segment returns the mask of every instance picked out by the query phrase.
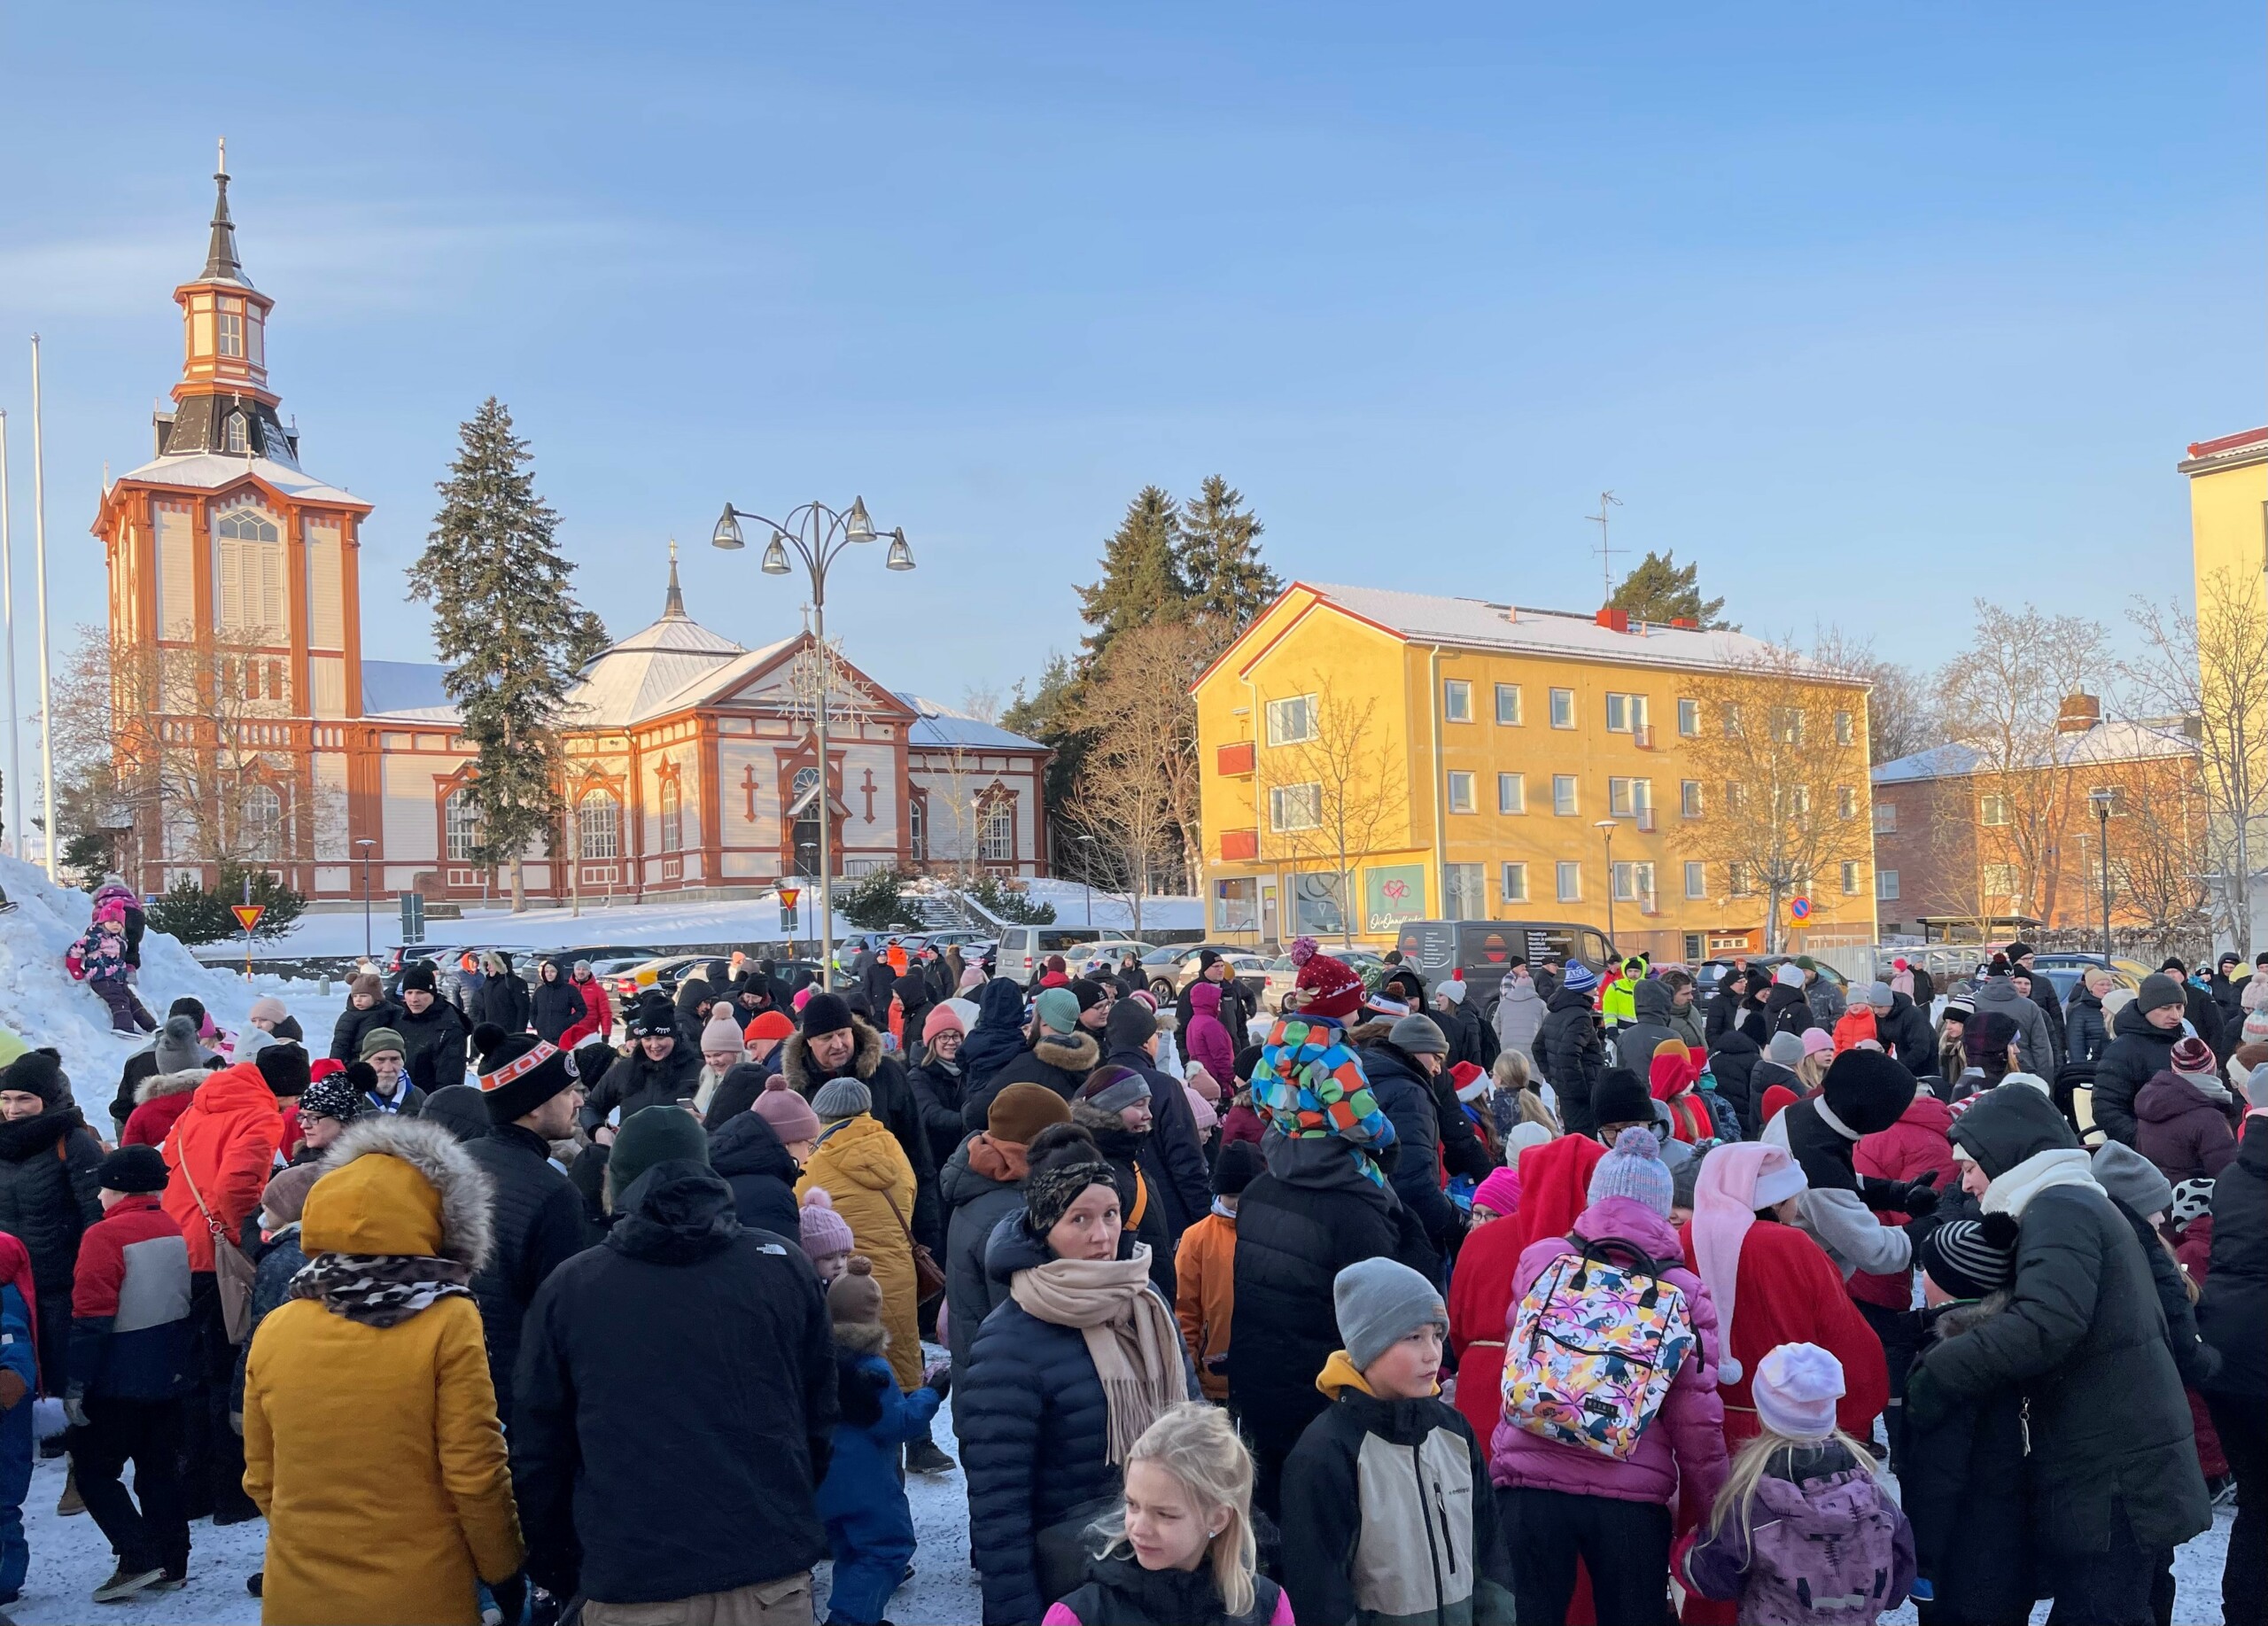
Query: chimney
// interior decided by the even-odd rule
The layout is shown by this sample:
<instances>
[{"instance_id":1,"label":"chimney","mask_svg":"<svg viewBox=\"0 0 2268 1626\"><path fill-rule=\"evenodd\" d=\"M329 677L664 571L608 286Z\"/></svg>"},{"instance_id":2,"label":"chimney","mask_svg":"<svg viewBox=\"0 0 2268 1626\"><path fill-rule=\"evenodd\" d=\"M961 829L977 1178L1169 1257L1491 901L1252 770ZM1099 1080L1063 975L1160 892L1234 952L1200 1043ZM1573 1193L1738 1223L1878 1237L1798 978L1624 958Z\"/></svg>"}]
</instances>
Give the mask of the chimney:
<instances>
[{"instance_id":1,"label":"chimney","mask_svg":"<svg viewBox=\"0 0 2268 1626\"><path fill-rule=\"evenodd\" d=\"M2056 726L2058 734L2084 734L2099 726L2101 720L2101 701L2098 696L2081 692L2068 696L2061 704Z\"/></svg>"},{"instance_id":2,"label":"chimney","mask_svg":"<svg viewBox=\"0 0 2268 1626\"><path fill-rule=\"evenodd\" d=\"M1630 616L1627 610L1604 606L1596 614L1596 622L1599 626L1618 633L1628 634L1630 628Z\"/></svg>"},{"instance_id":3,"label":"chimney","mask_svg":"<svg viewBox=\"0 0 2268 1626\"><path fill-rule=\"evenodd\" d=\"M1691 618L1675 617L1670 620L1670 625L1674 629L1697 630L1697 621Z\"/></svg>"}]
</instances>

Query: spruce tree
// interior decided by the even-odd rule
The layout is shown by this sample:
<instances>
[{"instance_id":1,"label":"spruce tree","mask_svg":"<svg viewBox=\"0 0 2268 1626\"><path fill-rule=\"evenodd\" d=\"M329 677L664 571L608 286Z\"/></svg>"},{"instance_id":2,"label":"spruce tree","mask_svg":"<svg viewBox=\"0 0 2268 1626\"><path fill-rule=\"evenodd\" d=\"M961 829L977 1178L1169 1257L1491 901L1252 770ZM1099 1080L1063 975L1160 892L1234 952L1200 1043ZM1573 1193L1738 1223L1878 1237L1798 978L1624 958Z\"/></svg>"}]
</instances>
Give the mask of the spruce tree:
<instances>
[{"instance_id":1,"label":"spruce tree","mask_svg":"<svg viewBox=\"0 0 2268 1626\"><path fill-rule=\"evenodd\" d=\"M1200 615L1218 617L1231 636L1249 625L1281 589L1281 581L1261 559L1257 541L1265 528L1256 516L1244 506L1243 495L1217 474L1205 478L1200 496L1183 503L1181 573L1194 609Z\"/></svg>"},{"instance_id":2,"label":"spruce tree","mask_svg":"<svg viewBox=\"0 0 2268 1626\"><path fill-rule=\"evenodd\" d=\"M1697 585L1697 564L1675 566L1674 552L1658 555L1650 549L1622 581L1607 602L1609 607L1627 611L1635 618L1663 625L1678 619L1689 619L1704 630L1738 630L1721 618L1724 598L1704 601Z\"/></svg>"},{"instance_id":3,"label":"spruce tree","mask_svg":"<svg viewBox=\"0 0 2268 1626\"><path fill-rule=\"evenodd\" d=\"M1088 662L1099 656L1113 637L1127 628L1183 612L1189 591L1181 572L1182 535L1178 505L1168 492L1148 485L1134 497L1119 528L1106 544L1102 579L1093 586L1079 587L1082 617L1096 631L1082 639Z\"/></svg>"},{"instance_id":4,"label":"spruce tree","mask_svg":"<svg viewBox=\"0 0 2268 1626\"><path fill-rule=\"evenodd\" d=\"M461 450L437 488L443 501L426 548L413 568L408 597L433 604L435 648L447 668L444 686L460 712L461 731L478 752L477 774L466 786L480 827L472 858L482 865L509 864L514 912L526 908L522 854L531 843L555 832L561 810L558 735L565 698L579 670L607 642L598 618L577 603L569 587L574 567L555 548L556 515L534 492L528 443L515 435L509 411L492 395L461 429Z\"/></svg>"}]
</instances>

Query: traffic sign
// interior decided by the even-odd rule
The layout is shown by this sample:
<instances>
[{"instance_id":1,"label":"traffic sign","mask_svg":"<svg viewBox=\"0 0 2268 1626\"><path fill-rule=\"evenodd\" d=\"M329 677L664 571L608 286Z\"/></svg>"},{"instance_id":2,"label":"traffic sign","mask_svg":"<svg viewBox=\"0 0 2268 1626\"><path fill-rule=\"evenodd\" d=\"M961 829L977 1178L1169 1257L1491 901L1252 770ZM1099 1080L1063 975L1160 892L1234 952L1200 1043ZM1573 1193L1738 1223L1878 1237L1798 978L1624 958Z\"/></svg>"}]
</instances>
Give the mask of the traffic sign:
<instances>
[{"instance_id":1,"label":"traffic sign","mask_svg":"<svg viewBox=\"0 0 2268 1626\"><path fill-rule=\"evenodd\" d=\"M1809 897L1798 896L1791 899L1789 906L1790 918L1798 922L1807 920L1812 913L1813 906Z\"/></svg>"},{"instance_id":2,"label":"traffic sign","mask_svg":"<svg viewBox=\"0 0 2268 1626\"><path fill-rule=\"evenodd\" d=\"M779 904L782 910L791 912L796 909L800 895L800 889L783 886L778 889Z\"/></svg>"},{"instance_id":3,"label":"traffic sign","mask_svg":"<svg viewBox=\"0 0 2268 1626\"><path fill-rule=\"evenodd\" d=\"M784 886L778 889L780 910L780 925L782 935L792 941L797 928L798 921L796 906L800 896L800 889Z\"/></svg>"},{"instance_id":4,"label":"traffic sign","mask_svg":"<svg viewBox=\"0 0 2268 1626\"><path fill-rule=\"evenodd\" d=\"M243 930L249 934L255 930L265 913L266 905L247 903L231 906L231 911Z\"/></svg>"}]
</instances>

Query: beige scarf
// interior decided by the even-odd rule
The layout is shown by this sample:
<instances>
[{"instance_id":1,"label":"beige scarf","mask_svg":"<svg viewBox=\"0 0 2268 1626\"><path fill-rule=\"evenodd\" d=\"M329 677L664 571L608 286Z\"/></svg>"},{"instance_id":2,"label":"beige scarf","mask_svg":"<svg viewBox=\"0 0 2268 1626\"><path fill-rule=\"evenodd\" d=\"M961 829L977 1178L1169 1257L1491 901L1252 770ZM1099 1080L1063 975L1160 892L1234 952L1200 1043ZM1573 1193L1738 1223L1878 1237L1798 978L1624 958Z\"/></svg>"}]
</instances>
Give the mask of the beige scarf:
<instances>
[{"instance_id":1,"label":"beige scarf","mask_svg":"<svg viewBox=\"0 0 2268 1626\"><path fill-rule=\"evenodd\" d=\"M1011 1298L1038 1320L1081 1330L1106 1398L1109 1421L1107 1461L1123 1465L1137 1440L1166 1408L1189 1398L1178 1329L1172 1313L1149 1285L1150 1247L1137 1243L1129 1259L1108 1261L1057 1259L1013 1274Z\"/></svg>"}]
</instances>

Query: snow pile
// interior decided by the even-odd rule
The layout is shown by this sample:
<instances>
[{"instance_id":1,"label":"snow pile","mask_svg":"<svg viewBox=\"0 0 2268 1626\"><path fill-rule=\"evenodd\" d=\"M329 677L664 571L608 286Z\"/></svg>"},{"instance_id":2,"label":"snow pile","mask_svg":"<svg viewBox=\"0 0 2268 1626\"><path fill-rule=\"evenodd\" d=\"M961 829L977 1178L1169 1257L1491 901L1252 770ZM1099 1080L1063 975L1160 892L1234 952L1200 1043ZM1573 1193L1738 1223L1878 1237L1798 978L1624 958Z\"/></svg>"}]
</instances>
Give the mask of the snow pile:
<instances>
[{"instance_id":1,"label":"snow pile","mask_svg":"<svg viewBox=\"0 0 2268 1626\"><path fill-rule=\"evenodd\" d=\"M610 907L586 897L579 916L564 908L541 907L514 916L507 906L466 906L462 920L428 919L425 937L430 944L521 945L547 952L586 946L777 942L781 937L777 894L766 893L752 899L707 902L659 901L640 905L623 899ZM365 946L365 918L360 909L304 914L282 936L260 939L255 958L360 956ZM369 941L375 954L381 958L400 940L398 913L382 899L371 915ZM216 965L243 956L241 941L199 945L198 955ZM801 901L803 941L808 944L816 927L816 891L806 890ZM837 912L835 934L838 941L856 929Z\"/></svg>"},{"instance_id":2,"label":"snow pile","mask_svg":"<svg viewBox=\"0 0 2268 1626\"><path fill-rule=\"evenodd\" d=\"M98 1125L125 1058L150 1042L145 1036L112 1033L108 1011L97 993L68 976L64 956L91 922L91 904L87 892L53 885L35 866L0 856L0 884L17 908L0 915L0 1023L34 1047L49 1046L58 1051L83 1109ZM216 1023L232 1031L243 1028L252 1000L268 990L200 964L176 939L151 930L143 937L138 992L144 1003L160 1021L172 1000L187 995L202 1000Z\"/></svg>"},{"instance_id":3,"label":"snow pile","mask_svg":"<svg viewBox=\"0 0 2268 1626\"><path fill-rule=\"evenodd\" d=\"M1090 895L1087 889L1076 880L1046 878L1024 881L1025 893L1031 902L1052 904L1057 924L1076 927L1090 924ZM1145 929L1202 930L1205 924L1203 901L1201 898L1170 895L1153 895L1144 899L1143 924ZM1126 894L1110 894L1096 889L1091 894L1091 924L1099 928L1131 929L1132 913Z\"/></svg>"}]
</instances>

